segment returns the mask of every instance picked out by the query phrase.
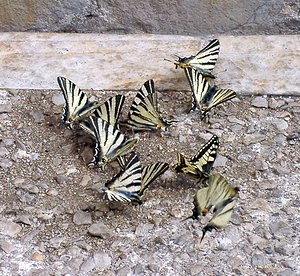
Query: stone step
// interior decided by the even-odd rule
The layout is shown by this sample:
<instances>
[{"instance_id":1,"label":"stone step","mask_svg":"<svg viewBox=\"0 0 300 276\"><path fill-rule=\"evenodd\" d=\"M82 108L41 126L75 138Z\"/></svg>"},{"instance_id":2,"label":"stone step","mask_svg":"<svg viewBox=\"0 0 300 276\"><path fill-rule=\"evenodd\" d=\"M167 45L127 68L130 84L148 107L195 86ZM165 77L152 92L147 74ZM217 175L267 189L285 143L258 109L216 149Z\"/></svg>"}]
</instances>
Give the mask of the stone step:
<instances>
[{"instance_id":1,"label":"stone step","mask_svg":"<svg viewBox=\"0 0 300 276\"><path fill-rule=\"evenodd\" d=\"M163 59L175 59L174 55L189 56L197 53L212 37L199 37L164 35L149 35L145 34L129 35L54 33L0 33L0 87L16 89L58 89L56 78L60 75L67 77L76 83L81 89L126 90L138 89L147 79L154 79L157 90L190 90L183 69L176 69L173 64ZM217 36L221 44L221 53L214 72L217 78L215 83L221 87L234 89L239 95L256 94L299 95L300 87L300 35L282 35L278 36Z\"/></svg>"}]
</instances>

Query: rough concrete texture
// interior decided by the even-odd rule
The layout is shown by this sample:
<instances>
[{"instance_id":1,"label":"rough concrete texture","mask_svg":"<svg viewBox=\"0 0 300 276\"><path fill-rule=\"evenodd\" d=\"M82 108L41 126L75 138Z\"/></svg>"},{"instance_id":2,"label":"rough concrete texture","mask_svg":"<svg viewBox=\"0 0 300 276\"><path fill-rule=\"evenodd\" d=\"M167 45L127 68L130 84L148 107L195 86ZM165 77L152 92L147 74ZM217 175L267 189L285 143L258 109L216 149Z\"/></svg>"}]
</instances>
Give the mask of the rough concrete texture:
<instances>
[{"instance_id":1,"label":"rough concrete texture","mask_svg":"<svg viewBox=\"0 0 300 276\"><path fill-rule=\"evenodd\" d=\"M125 1L119 0L80 0L76 1L70 0L42 0L38 1L30 0L21 1L15 0L0 0L0 31L35 31L58 32L82 32L115 33L121 34L136 33L174 34L187 35L220 34L293 34L299 33L299 16L300 2L289 0L224 0L220 1L212 0L194 1L196 0L183 1L179 0L163 1L146 0L142 1L132 0Z\"/></svg>"},{"instance_id":2,"label":"rough concrete texture","mask_svg":"<svg viewBox=\"0 0 300 276\"><path fill-rule=\"evenodd\" d=\"M61 75L70 79L83 89L119 89L123 90L138 89L147 79L154 79L157 90L190 90L186 77L182 69L176 69L172 63L164 60L164 58L174 59L174 55L189 56L199 51L208 41L198 37L151 35L119 35L24 33L1 33L0 38L0 87L20 89L58 89L56 77ZM234 89L239 94L258 94L299 95L300 79L300 65L298 61L300 54L300 36L294 35L292 36L219 36L221 47L220 55L214 73L217 77L216 83L219 87Z\"/></svg>"}]
</instances>

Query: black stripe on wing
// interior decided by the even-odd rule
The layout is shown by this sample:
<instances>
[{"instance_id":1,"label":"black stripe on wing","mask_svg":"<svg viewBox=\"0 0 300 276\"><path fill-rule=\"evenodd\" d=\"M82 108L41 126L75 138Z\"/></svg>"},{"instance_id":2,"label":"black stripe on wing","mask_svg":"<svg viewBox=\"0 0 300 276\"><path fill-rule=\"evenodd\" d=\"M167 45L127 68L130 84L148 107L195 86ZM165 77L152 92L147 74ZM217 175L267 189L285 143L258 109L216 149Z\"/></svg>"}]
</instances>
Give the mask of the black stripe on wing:
<instances>
[{"instance_id":1,"label":"black stripe on wing","mask_svg":"<svg viewBox=\"0 0 300 276\"><path fill-rule=\"evenodd\" d=\"M125 168L122 170L109 181L105 185L106 189L105 191L109 199L109 200L126 201L135 201L140 203L140 201L138 193L140 189L142 180L141 175L141 170L142 172L140 161L136 153L132 152L126 162Z\"/></svg>"},{"instance_id":2,"label":"black stripe on wing","mask_svg":"<svg viewBox=\"0 0 300 276\"><path fill-rule=\"evenodd\" d=\"M115 126L117 125L117 122L121 113L122 107L124 103L125 97L124 95L117 95L110 98L102 104L95 110L94 115L108 122L110 125Z\"/></svg>"},{"instance_id":3,"label":"black stripe on wing","mask_svg":"<svg viewBox=\"0 0 300 276\"><path fill-rule=\"evenodd\" d=\"M167 170L168 170L169 166L167 163L158 162L154 164L153 164L143 167L142 172L142 184L139 193L140 196L142 196L145 189L157 178L161 175Z\"/></svg>"},{"instance_id":4,"label":"black stripe on wing","mask_svg":"<svg viewBox=\"0 0 300 276\"><path fill-rule=\"evenodd\" d=\"M171 126L171 122L166 121L159 115L157 105L157 97L156 93L154 89L154 84L153 80L147 80L139 90L130 108L127 121L120 123L123 125L131 128L135 130L147 130L162 129L164 130L170 126Z\"/></svg>"}]
</instances>

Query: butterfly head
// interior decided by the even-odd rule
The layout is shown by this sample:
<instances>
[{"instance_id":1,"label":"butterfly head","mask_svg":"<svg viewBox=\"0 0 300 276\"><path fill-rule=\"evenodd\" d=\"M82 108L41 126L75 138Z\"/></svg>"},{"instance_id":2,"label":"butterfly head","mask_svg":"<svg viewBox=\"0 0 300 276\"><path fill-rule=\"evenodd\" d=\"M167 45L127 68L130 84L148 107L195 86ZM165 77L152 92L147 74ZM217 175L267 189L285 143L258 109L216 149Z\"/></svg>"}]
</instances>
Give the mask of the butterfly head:
<instances>
[{"instance_id":1,"label":"butterfly head","mask_svg":"<svg viewBox=\"0 0 300 276\"><path fill-rule=\"evenodd\" d=\"M107 157L105 156L104 156L99 160L98 164L102 170L104 170L106 166L109 161Z\"/></svg>"}]
</instances>

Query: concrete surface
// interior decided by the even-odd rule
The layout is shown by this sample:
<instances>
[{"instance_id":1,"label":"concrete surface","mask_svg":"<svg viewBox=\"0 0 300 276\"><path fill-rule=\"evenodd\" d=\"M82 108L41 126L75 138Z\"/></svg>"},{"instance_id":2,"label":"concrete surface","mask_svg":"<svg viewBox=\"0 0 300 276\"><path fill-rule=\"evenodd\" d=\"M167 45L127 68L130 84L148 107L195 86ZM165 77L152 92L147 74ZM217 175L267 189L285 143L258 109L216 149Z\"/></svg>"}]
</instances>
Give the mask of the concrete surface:
<instances>
[{"instance_id":1,"label":"concrete surface","mask_svg":"<svg viewBox=\"0 0 300 276\"><path fill-rule=\"evenodd\" d=\"M0 38L0 87L4 88L27 89L58 89L56 78L61 75L73 80L80 88L87 89L124 90L137 89L148 79L153 78L158 90L190 90L183 70L175 68L173 64L164 60L164 58L172 59L173 55L188 56L197 52L210 39L197 37L152 35L115 35L79 34L26 33L1 33ZM258 94L299 95L300 79L300 36L295 35L291 36L219 36L221 47L220 56L214 71L217 78L216 82L219 86L231 88L240 94Z\"/></svg>"}]
</instances>

